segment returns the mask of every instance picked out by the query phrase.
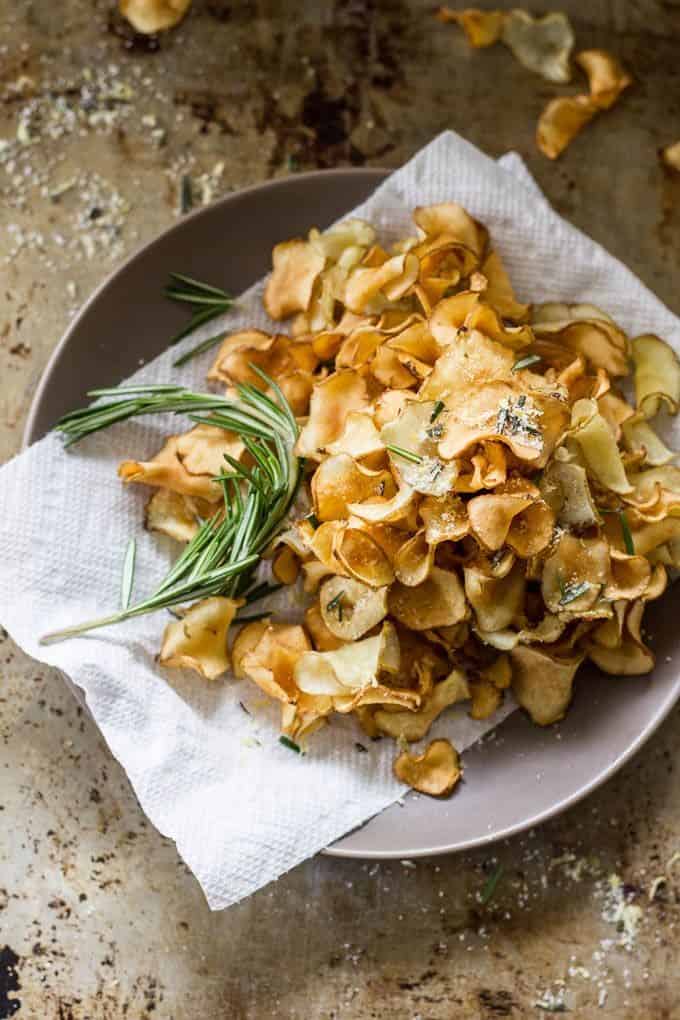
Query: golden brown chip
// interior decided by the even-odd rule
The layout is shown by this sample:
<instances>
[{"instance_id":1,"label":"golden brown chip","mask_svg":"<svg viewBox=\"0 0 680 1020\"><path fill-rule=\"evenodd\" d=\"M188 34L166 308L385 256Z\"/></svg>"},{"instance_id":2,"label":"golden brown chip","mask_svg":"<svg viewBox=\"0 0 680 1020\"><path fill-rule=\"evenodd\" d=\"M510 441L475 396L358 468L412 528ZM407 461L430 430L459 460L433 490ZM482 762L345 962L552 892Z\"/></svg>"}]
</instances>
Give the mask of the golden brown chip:
<instances>
[{"instance_id":1,"label":"golden brown chip","mask_svg":"<svg viewBox=\"0 0 680 1020\"><path fill-rule=\"evenodd\" d=\"M503 630L521 619L524 607L526 582L524 569L519 560L503 578L490 576L478 566L473 564L464 566L465 593L474 611L478 627L481 632L494 632Z\"/></svg>"},{"instance_id":2,"label":"golden brown chip","mask_svg":"<svg viewBox=\"0 0 680 1020\"><path fill-rule=\"evenodd\" d=\"M324 623L319 604L315 603L305 611L305 625L311 636L316 651L328 651L341 647L345 642L331 633Z\"/></svg>"},{"instance_id":3,"label":"golden brown chip","mask_svg":"<svg viewBox=\"0 0 680 1020\"><path fill-rule=\"evenodd\" d=\"M396 487L391 474L386 470L373 470L359 464L346 454L339 454L322 460L312 479L311 488L316 515L320 521L331 521L348 517L352 513L357 513L356 507L376 497L389 501L395 495Z\"/></svg>"},{"instance_id":4,"label":"golden brown chip","mask_svg":"<svg viewBox=\"0 0 680 1020\"><path fill-rule=\"evenodd\" d=\"M419 631L457 624L467 616L467 610L464 590L458 577L455 572L433 567L425 581L418 586L410 587L397 581L389 588L388 603L390 614L407 627Z\"/></svg>"},{"instance_id":5,"label":"golden brown chip","mask_svg":"<svg viewBox=\"0 0 680 1020\"><path fill-rule=\"evenodd\" d=\"M503 699L502 691L490 680L481 676L470 680L470 690L472 702L469 715L474 720L484 720L493 715L500 705Z\"/></svg>"},{"instance_id":6,"label":"golden brown chip","mask_svg":"<svg viewBox=\"0 0 680 1020\"><path fill-rule=\"evenodd\" d=\"M430 694L416 711L379 709L373 715L373 722L377 732L386 734L397 740L405 740L411 743L421 740L429 731L433 723L447 707L469 698L470 692L465 674L458 670L453 670L447 677L434 685Z\"/></svg>"},{"instance_id":7,"label":"golden brown chip","mask_svg":"<svg viewBox=\"0 0 680 1020\"><path fill-rule=\"evenodd\" d=\"M296 554L290 546L284 546L275 554L272 564L272 572L276 580L282 584L294 584L299 574L300 566L300 560Z\"/></svg>"},{"instance_id":8,"label":"golden brown chip","mask_svg":"<svg viewBox=\"0 0 680 1020\"><path fill-rule=\"evenodd\" d=\"M536 142L539 149L550 159L556 159L599 110L587 95L561 97L550 100L539 117L536 136Z\"/></svg>"},{"instance_id":9,"label":"golden brown chip","mask_svg":"<svg viewBox=\"0 0 680 1020\"><path fill-rule=\"evenodd\" d=\"M326 446L339 438L343 431L347 417L350 412L367 410L369 403L365 380L355 371L342 371L335 373L313 387L310 402L309 419L300 434L296 448L297 455L319 460Z\"/></svg>"},{"instance_id":10,"label":"golden brown chip","mask_svg":"<svg viewBox=\"0 0 680 1020\"><path fill-rule=\"evenodd\" d=\"M393 256L383 263L372 267L364 265L355 268L349 276L345 289L344 300L348 309L357 314L375 314L381 312L389 301L398 301L410 289L417 279L419 268L418 258L410 253Z\"/></svg>"},{"instance_id":11,"label":"golden brown chip","mask_svg":"<svg viewBox=\"0 0 680 1020\"><path fill-rule=\"evenodd\" d=\"M409 539L400 547L394 560L394 573L401 583L408 586L416 586L422 584L426 579L434 563L434 548L428 545L424 531L419 531Z\"/></svg>"},{"instance_id":12,"label":"golden brown chip","mask_svg":"<svg viewBox=\"0 0 680 1020\"><path fill-rule=\"evenodd\" d=\"M551 82L564 83L571 80L569 60L574 41L574 34L568 18L562 13L551 13L535 19L526 10L514 9L507 14L503 22L502 40L521 64Z\"/></svg>"},{"instance_id":13,"label":"golden brown chip","mask_svg":"<svg viewBox=\"0 0 680 1020\"><path fill-rule=\"evenodd\" d=\"M162 533L180 542L189 542L197 532L199 525L198 512L194 502L190 498L164 488L158 488L149 500L145 509L145 523L148 530Z\"/></svg>"},{"instance_id":14,"label":"golden brown chip","mask_svg":"<svg viewBox=\"0 0 680 1020\"><path fill-rule=\"evenodd\" d=\"M385 448L370 412L351 411L347 414L344 424L343 430L337 439L327 445L326 449L329 454L347 454L355 460L359 460L383 452Z\"/></svg>"},{"instance_id":15,"label":"golden brown chip","mask_svg":"<svg viewBox=\"0 0 680 1020\"><path fill-rule=\"evenodd\" d=\"M462 775L457 751L448 740L440 739L431 742L423 753L419 757L403 751L394 762L393 770L397 779L419 792L434 796L446 796L450 794Z\"/></svg>"},{"instance_id":16,"label":"golden brown chip","mask_svg":"<svg viewBox=\"0 0 680 1020\"><path fill-rule=\"evenodd\" d=\"M607 109L615 103L622 91L632 83L632 79L615 56L602 49L592 49L579 52L575 57L575 61L585 72L588 78L591 101L600 109Z\"/></svg>"},{"instance_id":17,"label":"golden brown chip","mask_svg":"<svg viewBox=\"0 0 680 1020\"><path fill-rule=\"evenodd\" d=\"M369 532L362 528L345 527L337 533L334 543L334 550L338 559L348 574L357 580L373 588L380 588L393 583L395 571L385 551Z\"/></svg>"},{"instance_id":18,"label":"golden brown chip","mask_svg":"<svg viewBox=\"0 0 680 1020\"><path fill-rule=\"evenodd\" d=\"M680 139L678 141L669 145L662 149L661 154L662 160L666 166L675 171L680 172Z\"/></svg>"},{"instance_id":19,"label":"golden brown chip","mask_svg":"<svg viewBox=\"0 0 680 1020\"><path fill-rule=\"evenodd\" d=\"M191 4L191 0L119 0L119 8L121 13L132 25L136 31L145 34L151 34L169 29L179 23L183 19Z\"/></svg>"},{"instance_id":20,"label":"golden brown chip","mask_svg":"<svg viewBox=\"0 0 680 1020\"><path fill-rule=\"evenodd\" d=\"M545 646L519 645L510 652L513 670L512 690L521 707L526 709L534 722L543 726L549 725L563 718L571 700L574 676L583 658L582 651L566 656L557 655Z\"/></svg>"},{"instance_id":21,"label":"golden brown chip","mask_svg":"<svg viewBox=\"0 0 680 1020\"><path fill-rule=\"evenodd\" d=\"M306 241L298 239L277 244L273 250L273 271L267 283L263 300L266 311L275 320L287 318L297 312L305 312L310 304L314 285L325 264L325 257L315 246Z\"/></svg>"},{"instance_id":22,"label":"golden brown chip","mask_svg":"<svg viewBox=\"0 0 680 1020\"><path fill-rule=\"evenodd\" d=\"M293 677L295 666L299 659L311 649L311 644L303 626L271 623L261 630L248 631L246 636L240 636L242 643L240 647L235 643L234 658L239 651L239 668L241 673L251 679L268 695L278 701L294 703L297 699L298 693Z\"/></svg>"},{"instance_id":23,"label":"golden brown chip","mask_svg":"<svg viewBox=\"0 0 680 1020\"><path fill-rule=\"evenodd\" d=\"M492 45L500 39L506 13L502 11L481 10L474 8L468 8L458 12L446 6L440 8L437 13L438 19L443 22L454 22L460 25L464 32L470 46L474 48L484 48Z\"/></svg>"},{"instance_id":24,"label":"golden brown chip","mask_svg":"<svg viewBox=\"0 0 680 1020\"><path fill-rule=\"evenodd\" d=\"M166 626L159 658L161 666L192 669L209 680L214 680L229 669L230 663L227 645L227 637L230 626L239 607L244 601L215 596L194 604L180 620L174 621Z\"/></svg>"},{"instance_id":25,"label":"golden brown chip","mask_svg":"<svg viewBox=\"0 0 680 1020\"><path fill-rule=\"evenodd\" d=\"M328 579L322 584L319 596L320 611L324 624L331 633L345 641L356 641L383 620L387 614L387 588L375 589L354 579L335 576Z\"/></svg>"},{"instance_id":26,"label":"golden brown chip","mask_svg":"<svg viewBox=\"0 0 680 1020\"><path fill-rule=\"evenodd\" d=\"M119 465L118 473L124 482L133 482L166 488L184 495L201 498L210 503L217 503L222 495L222 488L213 479L227 467L224 457L226 452L238 460L244 449L242 441L225 430L213 426L199 425L182 435L171 436L157 455L147 462L125 461Z\"/></svg>"},{"instance_id":27,"label":"golden brown chip","mask_svg":"<svg viewBox=\"0 0 680 1020\"><path fill-rule=\"evenodd\" d=\"M581 614L594 606L610 579L610 558L608 544L604 538L594 537L579 537L563 532L551 555L545 561L542 579L542 595L545 604L550 611L556 613L564 611Z\"/></svg>"},{"instance_id":28,"label":"golden brown chip","mask_svg":"<svg viewBox=\"0 0 680 1020\"><path fill-rule=\"evenodd\" d=\"M248 623L241 627L233 643L231 656L234 675L241 680L247 676L243 668L243 660L256 646L270 624L268 617Z\"/></svg>"},{"instance_id":29,"label":"golden brown chip","mask_svg":"<svg viewBox=\"0 0 680 1020\"><path fill-rule=\"evenodd\" d=\"M295 666L295 682L299 690L307 694L331 696L334 700L334 708L343 713L354 710L362 704L391 704L416 706L420 699L416 692L392 690L377 680L384 673L392 675L398 673L400 656L399 643L394 627L386 621L379 633L360 641L352 641L335 649L323 652L310 651L301 657Z\"/></svg>"},{"instance_id":30,"label":"golden brown chip","mask_svg":"<svg viewBox=\"0 0 680 1020\"><path fill-rule=\"evenodd\" d=\"M511 282L500 256L496 251L491 251L482 265L482 271L487 280L487 284L484 296L486 301L504 318L523 323L527 317L530 306L517 301Z\"/></svg>"}]
</instances>

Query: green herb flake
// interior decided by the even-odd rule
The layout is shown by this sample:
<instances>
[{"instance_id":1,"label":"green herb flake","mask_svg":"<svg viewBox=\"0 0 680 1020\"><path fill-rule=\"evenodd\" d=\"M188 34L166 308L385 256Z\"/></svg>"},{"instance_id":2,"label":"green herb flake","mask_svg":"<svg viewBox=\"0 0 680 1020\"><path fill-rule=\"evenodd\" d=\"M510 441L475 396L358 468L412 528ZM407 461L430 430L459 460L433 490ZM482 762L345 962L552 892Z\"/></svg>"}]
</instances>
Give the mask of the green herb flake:
<instances>
[{"instance_id":1,"label":"green herb flake","mask_svg":"<svg viewBox=\"0 0 680 1020\"><path fill-rule=\"evenodd\" d=\"M633 538L625 511L621 510L619 513L619 518L622 534L625 550L627 554L632 556L635 555L635 547Z\"/></svg>"},{"instance_id":2,"label":"green herb flake","mask_svg":"<svg viewBox=\"0 0 680 1020\"><path fill-rule=\"evenodd\" d=\"M193 348L192 348L173 362L173 367L181 367L195 357L200 355L211 349L221 343L228 334L225 332L221 332L201 342Z\"/></svg>"},{"instance_id":3,"label":"green herb flake","mask_svg":"<svg viewBox=\"0 0 680 1020\"><path fill-rule=\"evenodd\" d=\"M315 530L319 527L320 523L316 514L312 512L307 515L305 519L308 521Z\"/></svg>"},{"instance_id":4,"label":"green herb flake","mask_svg":"<svg viewBox=\"0 0 680 1020\"><path fill-rule=\"evenodd\" d=\"M444 401L438 400L435 403L430 419L430 423L434 423L445 407Z\"/></svg>"},{"instance_id":5,"label":"green herb flake","mask_svg":"<svg viewBox=\"0 0 680 1020\"><path fill-rule=\"evenodd\" d=\"M541 361L541 356L534 354L529 354L517 360L514 364L512 368L513 373L529 367Z\"/></svg>"},{"instance_id":6,"label":"green herb flake","mask_svg":"<svg viewBox=\"0 0 680 1020\"><path fill-rule=\"evenodd\" d=\"M193 193L191 177L187 174L184 174L181 179L180 186L180 210L183 215L189 212L193 206Z\"/></svg>"},{"instance_id":7,"label":"green herb flake","mask_svg":"<svg viewBox=\"0 0 680 1020\"><path fill-rule=\"evenodd\" d=\"M343 612L342 599L345 594L344 590L342 590L328 602L326 608L329 613L336 611L340 622L343 618Z\"/></svg>"},{"instance_id":8,"label":"green herb flake","mask_svg":"<svg viewBox=\"0 0 680 1020\"><path fill-rule=\"evenodd\" d=\"M562 606L569 604L579 598L591 589L592 585L587 581L577 582L566 584L560 579L559 584L561 595L559 603Z\"/></svg>"},{"instance_id":9,"label":"green herb flake","mask_svg":"<svg viewBox=\"0 0 680 1020\"><path fill-rule=\"evenodd\" d=\"M367 748L361 743L357 741L356 743L355 741L355 749L359 752L363 753L367 753Z\"/></svg>"},{"instance_id":10,"label":"green herb flake","mask_svg":"<svg viewBox=\"0 0 680 1020\"><path fill-rule=\"evenodd\" d=\"M391 444L386 444L387 449L396 456L398 456L412 463L419 464L423 463L423 458L414 452Z\"/></svg>"},{"instance_id":11,"label":"green herb flake","mask_svg":"<svg viewBox=\"0 0 680 1020\"><path fill-rule=\"evenodd\" d=\"M486 881L483 887L479 897L481 905L485 906L490 901L494 894L497 886L504 872L503 864L499 864Z\"/></svg>"},{"instance_id":12,"label":"green herb flake","mask_svg":"<svg viewBox=\"0 0 680 1020\"><path fill-rule=\"evenodd\" d=\"M293 751L298 754L302 754L303 753L301 748L296 742L284 735L279 737L279 743L283 746Z\"/></svg>"}]
</instances>

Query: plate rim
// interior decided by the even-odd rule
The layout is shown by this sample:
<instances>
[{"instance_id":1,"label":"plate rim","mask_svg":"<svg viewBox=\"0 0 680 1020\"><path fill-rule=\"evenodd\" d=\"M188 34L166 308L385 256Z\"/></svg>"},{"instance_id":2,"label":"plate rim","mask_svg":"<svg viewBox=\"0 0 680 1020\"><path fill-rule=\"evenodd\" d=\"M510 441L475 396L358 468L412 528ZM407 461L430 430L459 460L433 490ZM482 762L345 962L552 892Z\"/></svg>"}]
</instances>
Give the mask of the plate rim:
<instances>
[{"instance_id":1,"label":"plate rim","mask_svg":"<svg viewBox=\"0 0 680 1020\"><path fill-rule=\"evenodd\" d=\"M384 167L340 167L310 171L263 181L233 191L214 202L186 214L147 241L138 246L106 275L80 307L48 358L30 402L19 449L20 453L38 439L37 421L41 405L49 388L54 370L64 355L73 337L79 331L81 321L115 277L134 266L135 262L165 243L168 237L184 229L188 222L211 216L248 195L256 195L259 191L286 190L290 185L309 180L323 178L328 181L352 176L374 179L376 186L388 178L394 170ZM659 704L645 726L616 758L576 790L551 805L502 829L484 835L432 846L381 850L344 848L332 844L321 852L328 856L363 860L391 860L432 857L477 849L525 832L545 822L577 804L606 782L640 751L642 747L669 715L680 697L680 674L674 686ZM339 842L347 839L357 830L370 823L371 818L339 838ZM75 685L65 677L71 689ZM395 808L392 803L386 810Z\"/></svg>"}]
</instances>

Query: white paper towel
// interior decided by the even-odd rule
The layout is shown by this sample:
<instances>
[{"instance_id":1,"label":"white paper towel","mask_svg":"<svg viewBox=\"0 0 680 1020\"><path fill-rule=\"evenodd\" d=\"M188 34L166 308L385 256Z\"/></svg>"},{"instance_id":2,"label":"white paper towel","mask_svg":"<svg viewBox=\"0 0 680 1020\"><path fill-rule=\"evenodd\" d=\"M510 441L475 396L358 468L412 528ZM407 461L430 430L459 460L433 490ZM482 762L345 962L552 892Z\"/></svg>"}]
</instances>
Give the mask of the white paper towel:
<instances>
[{"instance_id":1,"label":"white paper towel","mask_svg":"<svg viewBox=\"0 0 680 1020\"><path fill-rule=\"evenodd\" d=\"M301 758L278 744L278 712L251 684L230 679L210 684L193 674L159 670L154 661L166 616L156 614L59 645L40 647L40 634L113 610L118 605L122 560L130 535L138 536L137 596L152 590L175 550L142 530L145 489L123 488L116 478L117 463L129 455L141 460L154 454L175 423L167 418L131 422L94 436L66 453L58 436L49 436L0 469L0 621L25 652L62 670L86 692L87 703L111 749L126 770L144 810L160 831L173 838L213 909L225 908L282 874L388 805L404 792L390 774L395 745L385 740L358 754L353 744L361 738L352 719L339 718L312 739L309 755ZM391 176L355 214L371 220L387 243L412 232L413 206L454 199L487 225L521 299L593 302L608 310L630 334L651 330L680 345L680 323L624 266L558 216L548 206L517 157L505 157L500 166L453 133L447 131ZM172 349L134 376L136 382L174 381L204 389L205 359L196 359L179 372L170 365L178 350ZM434 734L448 736L462 750L511 710L509 703L495 720L476 724L461 713L439 721ZM266 326L259 284L249 291L225 320L227 327ZM214 323L183 343L188 347L215 329Z\"/></svg>"}]
</instances>

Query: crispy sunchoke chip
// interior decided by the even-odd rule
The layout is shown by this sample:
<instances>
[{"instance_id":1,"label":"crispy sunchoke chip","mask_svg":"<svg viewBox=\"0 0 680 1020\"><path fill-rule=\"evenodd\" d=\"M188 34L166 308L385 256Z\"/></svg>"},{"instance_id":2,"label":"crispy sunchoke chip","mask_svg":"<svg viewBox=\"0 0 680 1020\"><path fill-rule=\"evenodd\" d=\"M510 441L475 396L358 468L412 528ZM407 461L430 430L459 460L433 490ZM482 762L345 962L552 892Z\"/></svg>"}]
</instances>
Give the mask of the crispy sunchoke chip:
<instances>
[{"instance_id":1,"label":"crispy sunchoke chip","mask_svg":"<svg viewBox=\"0 0 680 1020\"><path fill-rule=\"evenodd\" d=\"M269 618L264 618L246 624L242 626L235 638L232 648L231 657L233 671L235 676L240 679L244 679L247 675L243 668L243 660L257 645L270 624Z\"/></svg>"},{"instance_id":2,"label":"crispy sunchoke chip","mask_svg":"<svg viewBox=\"0 0 680 1020\"><path fill-rule=\"evenodd\" d=\"M395 577L395 571L386 552L369 532L362 529L351 527L343 527L334 539L334 551L345 570L351 577L373 588L380 588L392 583Z\"/></svg>"},{"instance_id":3,"label":"crispy sunchoke chip","mask_svg":"<svg viewBox=\"0 0 680 1020\"><path fill-rule=\"evenodd\" d=\"M526 10L516 9L509 12L504 19L502 30L502 40L521 64L551 82L565 83L571 80L569 60L574 43L574 34L568 18L563 13L551 13L535 19Z\"/></svg>"},{"instance_id":4,"label":"crispy sunchoke chip","mask_svg":"<svg viewBox=\"0 0 680 1020\"><path fill-rule=\"evenodd\" d=\"M431 796L446 796L450 794L462 775L458 753L448 740L440 739L431 742L423 753L419 757L403 751L394 762L393 769L396 778L413 789Z\"/></svg>"},{"instance_id":5,"label":"crispy sunchoke chip","mask_svg":"<svg viewBox=\"0 0 680 1020\"><path fill-rule=\"evenodd\" d=\"M618 59L606 51L599 49L592 49L579 52L575 58L576 63L584 70L588 78L589 84L590 98L594 105L600 109L607 109L615 103L622 91L632 83L633 79L625 70Z\"/></svg>"},{"instance_id":6,"label":"crispy sunchoke chip","mask_svg":"<svg viewBox=\"0 0 680 1020\"><path fill-rule=\"evenodd\" d=\"M209 680L214 680L229 669L230 663L227 645L228 630L239 607L243 604L243 600L215 596L197 603L190 608L182 618L167 625L165 629L159 660L161 666L191 669Z\"/></svg>"},{"instance_id":7,"label":"crispy sunchoke chip","mask_svg":"<svg viewBox=\"0 0 680 1020\"><path fill-rule=\"evenodd\" d=\"M406 405L395 420L383 426L380 435L382 442L390 449L390 457L404 482L415 491L441 497L450 490L459 470L455 462L444 463L438 456L438 443L443 433L444 425L441 414L437 416L437 407L434 401L418 402L414 401ZM403 450L403 454L396 451Z\"/></svg>"},{"instance_id":8,"label":"crispy sunchoke chip","mask_svg":"<svg viewBox=\"0 0 680 1020\"><path fill-rule=\"evenodd\" d=\"M603 538L579 537L563 532L553 552L545 561L542 578L542 594L544 603L550 612L558 613L566 610L578 614L593 608L610 579L610 558L608 542Z\"/></svg>"},{"instance_id":9,"label":"crispy sunchoke chip","mask_svg":"<svg viewBox=\"0 0 680 1020\"><path fill-rule=\"evenodd\" d=\"M470 679L471 706L469 714L472 719L479 720L484 720L493 715L500 705L503 699L502 691L490 680L482 676Z\"/></svg>"},{"instance_id":10,"label":"crispy sunchoke chip","mask_svg":"<svg viewBox=\"0 0 680 1020\"><path fill-rule=\"evenodd\" d=\"M354 641L360 638L384 619L387 614L387 588L375 589L354 579L335 576L325 580L320 589L319 600L321 616L326 627L333 635L345 641Z\"/></svg>"},{"instance_id":11,"label":"crispy sunchoke chip","mask_svg":"<svg viewBox=\"0 0 680 1020\"><path fill-rule=\"evenodd\" d=\"M541 478L540 489L543 497L555 516L557 524L565 528L584 529L598 524L600 518L588 482L587 473L581 465L573 462L554 460L548 467Z\"/></svg>"},{"instance_id":12,"label":"crispy sunchoke chip","mask_svg":"<svg viewBox=\"0 0 680 1020\"><path fill-rule=\"evenodd\" d=\"M328 651L336 649L342 646L345 642L341 639L335 636L326 626L322 617L319 603L315 603L305 611L305 625L312 639L316 651Z\"/></svg>"},{"instance_id":13,"label":"crispy sunchoke chip","mask_svg":"<svg viewBox=\"0 0 680 1020\"><path fill-rule=\"evenodd\" d=\"M453 571L433 567L426 580L419 585L410 587L397 581L389 589L387 601L390 614L405 626L416 631L428 630L456 624L466 618L468 611L466 605L465 593L457 574Z\"/></svg>"},{"instance_id":14,"label":"crispy sunchoke chip","mask_svg":"<svg viewBox=\"0 0 680 1020\"><path fill-rule=\"evenodd\" d=\"M527 318L530 306L517 301L511 282L500 256L496 251L491 251L482 265L482 271L487 281L485 292L485 300L505 319L509 319L522 323Z\"/></svg>"},{"instance_id":15,"label":"crispy sunchoke chip","mask_svg":"<svg viewBox=\"0 0 680 1020\"><path fill-rule=\"evenodd\" d=\"M525 598L526 583L524 569L518 560L511 570L503 577L493 577L475 565L464 566L465 593L474 611L478 627L481 632L492 632L504 630L522 617Z\"/></svg>"},{"instance_id":16,"label":"crispy sunchoke chip","mask_svg":"<svg viewBox=\"0 0 680 1020\"><path fill-rule=\"evenodd\" d=\"M434 685L430 693L417 710L401 710L379 709L373 713L373 721L377 731L398 740L405 740L410 743L419 741L428 733L433 723L447 707L470 698L470 693L468 683L464 673L455 668L447 677Z\"/></svg>"},{"instance_id":17,"label":"crispy sunchoke chip","mask_svg":"<svg viewBox=\"0 0 680 1020\"><path fill-rule=\"evenodd\" d=\"M382 496L378 499L348 504L348 512L370 524L388 524L402 521L409 515L416 505L416 494L409 486L403 485L390 499Z\"/></svg>"},{"instance_id":18,"label":"crispy sunchoke chip","mask_svg":"<svg viewBox=\"0 0 680 1020\"><path fill-rule=\"evenodd\" d=\"M287 318L297 312L305 312L310 303L315 282L325 265L325 255L316 247L307 241L297 239L277 244L273 250L273 271L267 283L263 300L266 311L275 320Z\"/></svg>"},{"instance_id":19,"label":"crispy sunchoke chip","mask_svg":"<svg viewBox=\"0 0 680 1020\"><path fill-rule=\"evenodd\" d=\"M659 466L667 464L674 459L676 455L674 451L668 448L658 435L646 421L636 414L634 418L625 421L622 425L622 431L623 441L626 449L633 453L643 453L645 462L652 466Z\"/></svg>"},{"instance_id":20,"label":"crispy sunchoke chip","mask_svg":"<svg viewBox=\"0 0 680 1020\"><path fill-rule=\"evenodd\" d=\"M382 704L416 708L421 698L417 692L390 687L383 683L380 678L397 674L399 670L400 656L399 641L394 626L386 622L379 633L363 640L348 643L336 649L324 652L310 651L300 658L295 668L295 681L299 690L309 695L331 697L336 711L345 713L367 705Z\"/></svg>"},{"instance_id":21,"label":"crispy sunchoke chip","mask_svg":"<svg viewBox=\"0 0 680 1020\"><path fill-rule=\"evenodd\" d=\"M443 496L427 496L419 506L419 514L425 526L425 540L429 546L435 546L444 541L461 541L470 531L470 523L467 512L467 506L460 497L453 493L449 493Z\"/></svg>"},{"instance_id":22,"label":"crispy sunchoke chip","mask_svg":"<svg viewBox=\"0 0 680 1020\"><path fill-rule=\"evenodd\" d=\"M641 625L647 597L643 596L640 600L627 604L616 603L622 607L615 621L607 621L591 632L585 642L588 656L603 672L614 675L641 675L649 672L654 668L655 660L653 653L644 643L641 636ZM665 584L665 580L660 584L655 580L650 580L649 590L652 598L658 597Z\"/></svg>"},{"instance_id":23,"label":"crispy sunchoke chip","mask_svg":"<svg viewBox=\"0 0 680 1020\"><path fill-rule=\"evenodd\" d=\"M386 470L373 470L363 466L346 454L337 454L322 461L312 478L311 489L317 516L320 521L332 521L348 517L350 513L357 513L356 506L377 497L389 502L396 494L396 487L391 474ZM356 516L364 516L360 512Z\"/></svg>"},{"instance_id":24,"label":"crispy sunchoke chip","mask_svg":"<svg viewBox=\"0 0 680 1020\"><path fill-rule=\"evenodd\" d=\"M214 510L214 506L194 500L165 488L159 488L153 494L146 505L145 514L145 523L148 530L162 533L180 542L189 542L197 532L199 525L199 514L209 516Z\"/></svg>"},{"instance_id":25,"label":"crispy sunchoke chip","mask_svg":"<svg viewBox=\"0 0 680 1020\"><path fill-rule=\"evenodd\" d=\"M380 313L390 301L399 301L415 283L420 268L418 258L410 253L393 256L381 264L373 266L360 265L351 272L345 287L344 300L348 309L356 314L370 315Z\"/></svg>"},{"instance_id":26,"label":"crispy sunchoke chip","mask_svg":"<svg viewBox=\"0 0 680 1020\"><path fill-rule=\"evenodd\" d=\"M628 352L626 335L608 316L595 306L583 305L562 305L554 303L534 306L532 326L538 340L553 340L575 355L580 355L597 369L604 369L610 376L623 376L628 374Z\"/></svg>"},{"instance_id":27,"label":"crispy sunchoke chip","mask_svg":"<svg viewBox=\"0 0 680 1020\"><path fill-rule=\"evenodd\" d=\"M578 445L586 463L589 474L604 488L622 495L632 492L632 488L626 476L625 468L613 433L608 423L600 413L596 401L589 399L580 399L572 407L571 437Z\"/></svg>"},{"instance_id":28,"label":"crispy sunchoke chip","mask_svg":"<svg viewBox=\"0 0 680 1020\"><path fill-rule=\"evenodd\" d=\"M643 335L632 340L632 356L634 367L634 382L637 407L648 419L654 417L664 405L671 414L676 414L680 405L680 362L675 352L667 343L652 335Z\"/></svg>"},{"instance_id":29,"label":"crispy sunchoke chip","mask_svg":"<svg viewBox=\"0 0 680 1020\"><path fill-rule=\"evenodd\" d=\"M670 144L661 150L661 156L662 160L667 167L680 173L680 139L677 142Z\"/></svg>"},{"instance_id":30,"label":"crispy sunchoke chip","mask_svg":"<svg viewBox=\"0 0 680 1020\"><path fill-rule=\"evenodd\" d=\"M357 460L383 452L385 448L371 413L359 411L350 411L346 417L343 429L338 438L326 446L327 452L332 455L339 454L346 454Z\"/></svg>"},{"instance_id":31,"label":"crispy sunchoke chip","mask_svg":"<svg viewBox=\"0 0 680 1020\"><path fill-rule=\"evenodd\" d=\"M534 722L539 725L546 726L558 721L564 717L572 697L574 676L584 656L583 652L575 651L568 655L562 655L545 646L519 645L510 652L513 672L512 690L520 706L526 709Z\"/></svg>"},{"instance_id":32,"label":"crispy sunchoke chip","mask_svg":"<svg viewBox=\"0 0 680 1020\"><path fill-rule=\"evenodd\" d=\"M238 675L244 675L251 679L269 696L283 703L296 703L298 693L293 677L296 664L312 647L303 626L272 623L256 630L248 629L256 627L254 623L247 626L237 639L233 651L235 665L238 664Z\"/></svg>"},{"instance_id":33,"label":"crispy sunchoke chip","mask_svg":"<svg viewBox=\"0 0 680 1020\"><path fill-rule=\"evenodd\" d=\"M180 494L200 498L210 503L219 502L223 491L213 478L226 468L225 452L238 460L244 449L242 441L229 432L215 426L199 425L184 434L170 437L156 456L147 462L125 461L119 465L118 474L124 482L133 482L166 488Z\"/></svg>"},{"instance_id":34,"label":"crispy sunchoke chip","mask_svg":"<svg viewBox=\"0 0 680 1020\"><path fill-rule=\"evenodd\" d=\"M119 8L121 13L132 25L136 31L145 34L151 34L169 29L179 23L183 19L191 4L191 0L119 0Z\"/></svg>"},{"instance_id":35,"label":"crispy sunchoke chip","mask_svg":"<svg viewBox=\"0 0 680 1020\"><path fill-rule=\"evenodd\" d=\"M494 493L475 496L466 504L472 530L484 548L495 551L507 545L524 558L538 554L548 545L552 537L554 522L553 512L541 497L540 490L530 483L517 480L502 487Z\"/></svg>"},{"instance_id":36,"label":"crispy sunchoke chip","mask_svg":"<svg viewBox=\"0 0 680 1020\"><path fill-rule=\"evenodd\" d=\"M464 32L470 46L474 48L484 48L492 45L500 39L506 14L502 11L481 10L474 8L468 8L458 12L446 6L440 8L436 15L441 22L454 22L460 25Z\"/></svg>"},{"instance_id":37,"label":"crispy sunchoke chip","mask_svg":"<svg viewBox=\"0 0 680 1020\"><path fill-rule=\"evenodd\" d=\"M338 439L343 432L349 412L366 410L369 405L365 379L355 371L348 370L335 373L313 387L310 402L309 419L300 434L296 448L297 455L319 460L328 444Z\"/></svg>"},{"instance_id":38,"label":"crispy sunchoke chip","mask_svg":"<svg viewBox=\"0 0 680 1020\"><path fill-rule=\"evenodd\" d=\"M536 142L539 149L550 159L556 159L567 147L576 136L597 113L598 109L586 95L560 97L549 101L539 117L536 136Z\"/></svg>"}]
</instances>

